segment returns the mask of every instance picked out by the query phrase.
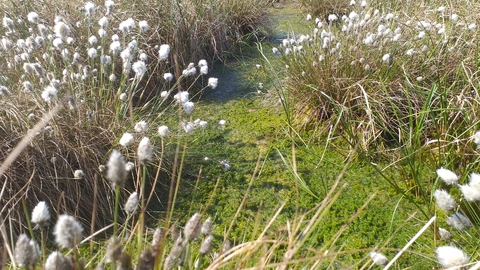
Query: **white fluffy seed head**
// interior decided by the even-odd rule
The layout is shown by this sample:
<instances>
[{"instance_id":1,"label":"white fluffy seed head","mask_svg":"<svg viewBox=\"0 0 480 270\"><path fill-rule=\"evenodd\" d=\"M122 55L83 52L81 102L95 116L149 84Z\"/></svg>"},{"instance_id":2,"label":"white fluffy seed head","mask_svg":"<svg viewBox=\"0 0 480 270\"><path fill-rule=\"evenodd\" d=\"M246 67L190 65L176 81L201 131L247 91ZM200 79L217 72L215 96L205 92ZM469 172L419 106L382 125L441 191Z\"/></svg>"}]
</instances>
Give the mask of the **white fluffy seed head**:
<instances>
[{"instance_id":1,"label":"white fluffy seed head","mask_svg":"<svg viewBox=\"0 0 480 270\"><path fill-rule=\"evenodd\" d=\"M145 132L147 129L148 125L146 121L142 120L142 121L137 122L134 127L135 132L142 133L140 132Z\"/></svg>"},{"instance_id":2,"label":"white fluffy seed head","mask_svg":"<svg viewBox=\"0 0 480 270\"><path fill-rule=\"evenodd\" d=\"M28 269L36 264L39 254L38 250L34 241L29 239L29 237L25 234L21 234L18 238L14 250L15 262L19 267Z\"/></svg>"},{"instance_id":3,"label":"white fluffy seed head","mask_svg":"<svg viewBox=\"0 0 480 270\"><path fill-rule=\"evenodd\" d=\"M166 44L164 44L160 46L159 53L159 59L160 61L164 61L167 60L170 52L170 45Z\"/></svg>"},{"instance_id":4,"label":"white fluffy seed head","mask_svg":"<svg viewBox=\"0 0 480 270\"><path fill-rule=\"evenodd\" d=\"M30 23L38 23L39 21L39 17L38 13L34 12L30 12L29 14L28 12L27 18Z\"/></svg>"},{"instance_id":5,"label":"white fluffy seed head","mask_svg":"<svg viewBox=\"0 0 480 270\"><path fill-rule=\"evenodd\" d=\"M186 224L184 230L185 240L190 241L197 238L200 234L202 225L201 224L201 216L199 213L195 213L189 220Z\"/></svg>"},{"instance_id":6,"label":"white fluffy seed head","mask_svg":"<svg viewBox=\"0 0 480 270\"><path fill-rule=\"evenodd\" d=\"M174 78L172 73L165 73L163 77L164 77L165 80L171 82L173 79Z\"/></svg>"},{"instance_id":7,"label":"white fluffy seed head","mask_svg":"<svg viewBox=\"0 0 480 270\"><path fill-rule=\"evenodd\" d=\"M182 104L184 110L186 114L189 114L193 112L194 108L194 103L190 101L188 101Z\"/></svg>"},{"instance_id":8,"label":"white fluffy seed head","mask_svg":"<svg viewBox=\"0 0 480 270\"><path fill-rule=\"evenodd\" d=\"M168 136L169 134L169 130L168 126L163 125L158 127L158 132L159 136L163 138Z\"/></svg>"},{"instance_id":9,"label":"white fluffy seed head","mask_svg":"<svg viewBox=\"0 0 480 270\"><path fill-rule=\"evenodd\" d=\"M137 192L133 192L129 197L124 207L125 212L130 215L135 214L138 209L139 204L139 200Z\"/></svg>"},{"instance_id":10,"label":"white fluffy seed head","mask_svg":"<svg viewBox=\"0 0 480 270\"><path fill-rule=\"evenodd\" d=\"M438 168L436 172L438 176L445 184L449 185L453 185L458 183L458 181L459 177L453 172L447 169L444 169L443 167L439 169Z\"/></svg>"},{"instance_id":11,"label":"white fluffy seed head","mask_svg":"<svg viewBox=\"0 0 480 270\"><path fill-rule=\"evenodd\" d=\"M441 246L436 249L436 257L438 262L445 268L458 267L466 264L470 261L469 260L468 256L461 250L453 246Z\"/></svg>"},{"instance_id":12,"label":"white fluffy seed head","mask_svg":"<svg viewBox=\"0 0 480 270\"><path fill-rule=\"evenodd\" d=\"M388 262L388 258L384 255L378 252L373 251L369 254L372 260L373 260L375 264L380 265L386 265Z\"/></svg>"},{"instance_id":13,"label":"white fluffy seed head","mask_svg":"<svg viewBox=\"0 0 480 270\"><path fill-rule=\"evenodd\" d=\"M134 63L133 62L132 69L135 73L137 78L142 78L146 71L146 64L142 61L138 61Z\"/></svg>"},{"instance_id":14,"label":"white fluffy seed head","mask_svg":"<svg viewBox=\"0 0 480 270\"><path fill-rule=\"evenodd\" d=\"M107 179L111 182L113 187L119 186L123 186L127 177L126 164L124 158L120 152L114 149L110 155L107 165L108 168L107 173Z\"/></svg>"},{"instance_id":15,"label":"white fluffy seed head","mask_svg":"<svg viewBox=\"0 0 480 270\"><path fill-rule=\"evenodd\" d=\"M456 207L456 203L455 201L447 191L443 190L435 190L435 192L433 194L436 200L436 205L443 210L449 212L447 211L452 211Z\"/></svg>"},{"instance_id":16,"label":"white fluffy seed head","mask_svg":"<svg viewBox=\"0 0 480 270\"><path fill-rule=\"evenodd\" d=\"M208 86L212 88L213 89L215 89L217 87L218 83L218 78L217 78L212 77L208 79Z\"/></svg>"},{"instance_id":17,"label":"white fluffy seed head","mask_svg":"<svg viewBox=\"0 0 480 270\"><path fill-rule=\"evenodd\" d=\"M149 28L148 22L143 20L144 21L139 21L139 27L142 32L146 32L150 29Z\"/></svg>"},{"instance_id":18,"label":"white fluffy seed head","mask_svg":"<svg viewBox=\"0 0 480 270\"><path fill-rule=\"evenodd\" d=\"M62 269L71 270L75 269L71 261L62 255L62 253L58 251L53 251L48 257L45 263L45 270L57 270Z\"/></svg>"},{"instance_id":19,"label":"white fluffy seed head","mask_svg":"<svg viewBox=\"0 0 480 270\"><path fill-rule=\"evenodd\" d=\"M120 145L124 146L122 147L127 147L133 144L134 142L134 137L131 133L125 132L127 133L124 133L119 141Z\"/></svg>"},{"instance_id":20,"label":"white fluffy seed head","mask_svg":"<svg viewBox=\"0 0 480 270\"><path fill-rule=\"evenodd\" d=\"M83 229L81 225L72 216L63 214L59 216L59 218L55 226L53 234L55 235L55 240L59 248L65 249L72 248L79 243L82 239L82 235Z\"/></svg>"},{"instance_id":21,"label":"white fluffy seed head","mask_svg":"<svg viewBox=\"0 0 480 270\"><path fill-rule=\"evenodd\" d=\"M137 150L137 154L138 158L141 163L146 163L146 162L151 160L153 156L153 148L148 137L144 137L140 142Z\"/></svg>"},{"instance_id":22,"label":"white fluffy seed head","mask_svg":"<svg viewBox=\"0 0 480 270\"><path fill-rule=\"evenodd\" d=\"M54 27L54 31L57 36L58 37L64 40L70 35L70 27L62 21L58 21L55 25Z\"/></svg>"},{"instance_id":23,"label":"white fluffy seed head","mask_svg":"<svg viewBox=\"0 0 480 270\"><path fill-rule=\"evenodd\" d=\"M451 226L461 231L465 230L472 226L471 222L470 221L467 217L460 213L456 212L446 218L446 223Z\"/></svg>"}]
</instances>

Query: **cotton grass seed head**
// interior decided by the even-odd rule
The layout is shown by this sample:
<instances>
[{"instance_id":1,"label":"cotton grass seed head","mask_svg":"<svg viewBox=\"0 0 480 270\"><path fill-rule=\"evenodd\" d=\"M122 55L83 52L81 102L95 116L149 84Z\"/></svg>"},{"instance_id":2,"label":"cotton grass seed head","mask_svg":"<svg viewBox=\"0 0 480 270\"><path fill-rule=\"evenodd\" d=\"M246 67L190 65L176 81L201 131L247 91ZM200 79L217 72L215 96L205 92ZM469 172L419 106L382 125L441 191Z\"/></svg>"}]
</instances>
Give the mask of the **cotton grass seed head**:
<instances>
[{"instance_id":1,"label":"cotton grass seed head","mask_svg":"<svg viewBox=\"0 0 480 270\"><path fill-rule=\"evenodd\" d=\"M158 127L158 133L160 137L164 138L168 136L169 134L169 130L168 126L163 125Z\"/></svg>"},{"instance_id":2,"label":"cotton grass seed head","mask_svg":"<svg viewBox=\"0 0 480 270\"><path fill-rule=\"evenodd\" d=\"M464 197L467 201L474 202L480 200L480 190L468 184L466 185L460 185L460 189Z\"/></svg>"},{"instance_id":3,"label":"cotton grass seed head","mask_svg":"<svg viewBox=\"0 0 480 270\"><path fill-rule=\"evenodd\" d=\"M218 83L218 78L217 78L212 77L208 79L208 86L212 88L213 89L215 89L217 87Z\"/></svg>"},{"instance_id":4,"label":"cotton grass seed head","mask_svg":"<svg viewBox=\"0 0 480 270\"><path fill-rule=\"evenodd\" d=\"M186 224L184 230L185 240L190 241L195 239L200 235L201 229L201 216L199 213L195 213L189 220Z\"/></svg>"},{"instance_id":5,"label":"cotton grass seed head","mask_svg":"<svg viewBox=\"0 0 480 270\"><path fill-rule=\"evenodd\" d=\"M447 191L443 190L435 190L435 192L433 194L436 200L436 205L443 210L447 212L450 211L451 211L456 207L456 203L455 201Z\"/></svg>"},{"instance_id":6,"label":"cotton grass seed head","mask_svg":"<svg viewBox=\"0 0 480 270\"><path fill-rule=\"evenodd\" d=\"M28 12L27 18L30 23L38 23L39 21L39 17L38 13L34 12L30 12L29 14Z\"/></svg>"},{"instance_id":7,"label":"cotton grass seed head","mask_svg":"<svg viewBox=\"0 0 480 270\"><path fill-rule=\"evenodd\" d=\"M98 38L94 35L93 35L89 37L88 41L91 46L93 46L97 44L98 42Z\"/></svg>"},{"instance_id":8,"label":"cotton grass seed head","mask_svg":"<svg viewBox=\"0 0 480 270\"><path fill-rule=\"evenodd\" d=\"M74 268L73 264L70 259L65 258L62 253L58 251L53 251L48 257L45 263L45 270L73 270Z\"/></svg>"},{"instance_id":9,"label":"cotton grass seed head","mask_svg":"<svg viewBox=\"0 0 480 270\"><path fill-rule=\"evenodd\" d=\"M477 131L472 137L472 138L474 142L477 146L477 148L480 148L480 131Z\"/></svg>"},{"instance_id":10,"label":"cotton grass seed head","mask_svg":"<svg viewBox=\"0 0 480 270\"><path fill-rule=\"evenodd\" d=\"M201 231L202 235L207 236L205 235L210 235L212 230L212 221L211 217L208 217L203 223L201 229Z\"/></svg>"},{"instance_id":11,"label":"cotton grass seed head","mask_svg":"<svg viewBox=\"0 0 480 270\"><path fill-rule=\"evenodd\" d=\"M53 233L55 237L55 241L59 248L64 249L72 248L79 243L82 239L82 235L83 229L80 223L76 221L74 217L70 216L71 215L62 214L57 221Z\"/></svg>"},{"instance_id":12,"label":"cotton grass seed head","mask_svg":"<svg viewBox=\"0 0 480 270\"><path fill-rule=\"evenodd\" d=\"M378 252L373 251L369 254L373 262L377 265L386 265L388 262L388 258L384 255Z\"/></svg>"},{"instance_id":13,"label":"cotton grass seed head","mask_svg":"<svg viewBox=\"0 0 480 270\"><path fill-rule=\"evenodd\" d=\"M148 137L144 137L140 142L137 151L137 155L140 162L141 163L143 164L152 159L153 155L153 148Z\"/></svg>"},{"instance_id":14,"label":"cotton grass seed head","mask_svg":"<svg viewBox=\"0 0 480 270\"><path fill-rule=\"evenodd\" d=\"M74 173L74 178L77 179L83 179L85 175L83 171L84 170L77 169L79 170L75 170Z\"/></svg>"},{"instance_id":15,"label":"cotton grass seed head","mask_svg":"<svg viewBox=\"0 0 480 270\"><path fill-rule=\"evenodd\" d=\"M129 197L126 202L124 208L125 212L129 215L135 214L137 212L139 205L139 200L137 192L133 192Z\"/></svg>"},{"instance_id":16,"label":"cotton grass seed head","mask_svg":"<svg viewBox=\"0 0 480 270\"><path fill-rule=\"evenodd\" d=\"M184 129L185 133L187 133L188 134L193 132L195 128L194 124L190 122L182 122L182 125Z\"/></svg>"},{"instance_id":17,"label":"cotton grass seed head","mask_svg":"<svg viewBox=\"0 0 480 270\"><path fill-rule=\"evenodd\" d=\"M87 51L87 55L91 58L96 58L98 55L97 49L95 48L89 48Z\"/></svg>"},{"instance_id":18,"label":"cotton grass seed head","mask_svg":"<svg viewBox=\"0 0 480 270\"><path fill-rule=\"evenodd\" d=\"M447 169L442 168L436 170L437 175L445 184L450 185L454 185L458 183L459 177L453 172Z\"/></svg>"},{"instance_id":19,"label":"cotton grass seed head","mask_svg":"<svg viewBox=\"0 0 480 270\"><path fill-rule=\"evenodd\" d=\"M3 86L0 86L0 96L6 96L10 95L10 92L7 87Z\"/></svg>"},{"instance_id":20,"label":"cotton grass seed head","mask_svg":"<svg viewBox=\"0 0 480 270\"><path fill-rule=\"evenodd\" d=\"M15 262L19 267L24 268L29 268L35 265L37 261L39 253L34 241L29 239L29 237L25 234L21 234L18 238L14 250Z\"/></svg>"},{"instance_id":21,"label":"cotton grass seed head","mask_svg":"<svg viewBox=\"0 0 480 270\"><path fill-rule=\"evenodd\" d=\"M463 266L469 262L469 259L467 255L461 250L453 246L441 246L436 249L436 257L439 264L441 264L443 268L447 268Z\"/></svg>"},{"instance_id":22,"label":"cotton grass seed head","mask_svg":"<svg viewBox=\"0 0 480 270\"><path fill-rule=\"evenodd\" d=\"M66 23L62 21L58 21L55 25L54 27L54 31L57 37L62 38L60 39L66 40L68 36L69 36L71 32L70 28Z\"/></svg>"},{"instance_id":23,"label":"cotton grass seed head","mask_svg":"<svg viewBox=\"0 0 480 270\"><path fill-rule=\"evenodd\" d=\"M133 62L132 69L135 73L137 78L142 78L145 73L146 69L146 64L142 61L138 61L134 63Z\"/></svg>"},{"instance_id":24,"label":"cotton grass seed head","mask_svg":"<svg viewBox=\"0 0 480 270\"><path fill-rule=\"evenodd\" d=\"M172 73L165 73L163 76L163 77L166 81L171 82L173 79L174 78Z\"/></svg>"},{"instance_id":25,"label":"cotton grass seed head","mask_svg":"<svg viewBox=\"0 0 480 270\"><path fill-rule=\"evenodd\" d=\"M465 230L472 226L471 222L470 221L467 217L460 213L456 212L446 218L446 223L451 226L461 231Z\"/></svg>"},{"instance_id":26,"label":"cotton grass seed head","mask_svg":"<svg viewBox=\"0 0 480 270\"><path fill-rule=\"evenodd\" d=\"M155 253L149 248L148 248L143 251L142 252L140 255L137 266L136 265L136 270L149 270L154 269L155 261Z\"/></svg>"},{"instance_id":27,"label":"cotton grass seed head","mask_svg":"<svg viewBox=\"0 0 480 270\"><path fill-rule=\"evenodd\" d=\"M194 108L195 107L193 102L189 101L186 102L182 104L184 110L186 114L191 114L193 112Z\"/></svg>"},{"instance_id":28,"label":"cotton grass seed head","mask_svg":"<svg viewBox=\"0 0 480 270\"><path fill-rule=\"evenodd\" d=\"M119 25L119 30L121 30L124 34L127 33L135 27L135 23L133 19L131 18L126 19L128 20L122 21Z\"/></svg>"},{"instance_id":29,"label":"cotton grass seed head","mask_svg":"<svg viewBox=\"0 0 480 270\"><path fill-rule=\"evenodd\" d=\"M208 73L208 66L201 66L200 69L200 74L203 75L207 75Z\"/></svg>"},{"instance_id":30,"label":"cotton grass seed head","mask_svg":"<svg viewBox=\"0 0 480 270\"><path fill-rule=\"evenodd\" d=\"M143 20L144 21L139 21L139 27L142 32L147 32L149 30L149 26L147 21Z\"/></svg>"},{"instance_id":31,"label":"cotton grass seed head","mask_svg":"<svg viewBox=\"0 0 480 270\"><path fill-rule=\"evenodd\" d=\"M127 147L133 144L134 142L134 136L130 133L127 132L123 134L119 142L119 144L123 146L123 147Z\"/></svg>"},{"instance_id":32,"label":"cotton grass seed head","mask_svg":"<svg viewBox=\"0 0 480 270\"><path fill-rule=\"evenodd\" d=\"M3 27L7 28L8 29L12 30L14 24L13 20L8 17L5 15L2 21Z\"/></svg>"},{"instance_id":33,"label":"cotton grass seed head","mask_svg":"<svg viewBox=\"0 0 480 270\"><path fill-rule=\"evenodd\" d=\"M159 59L160 61L164 61L167 60L170 52L170 45L166 44L164 44L160 46L159 53Z\"/></svg>"},{"instance_id":34,"label":"cotton grass seed head","mask_svg":"<svg viewBox=\"0 0 480 270\"><path fill-rule=\"evenodd\" d=\"M442 239L446 240L450 240L451 238L451 233L447 230L443 228L439 228L439 234Z\"/></svg>"},{"instance_id":35,"label":"cotton grass seed head","mask_svg":"<svg viewBox=\"0 0 480 270\"><path fill-rule=\"evenodd\" d=\"M113 189L117 186L123 186L127 177L127 172L125 167L126 165L124 158L120 152L114 149L110 155L107 165L108 168L107 173L107 179L112 183Z\"/></svg>"},{"instance_id":36,"label":"cotton grass seed head","mask_svg":"<svg viewBox=\"0 0 480 270\"><path fill-rule=\"evenodd\" d=\"M121 255L123 252L123 248L122 244L118 238L114 236L112 236L109 240L107 244L106 253L106 261L109 262L114 262L120 260Z\"/></svg>"},{"instance_id":37,"label":"cotton grass seed head","mask_svg":"<svg viewBox=\"0 0 480 270\"><path fill-rule=\"evenodd\" d=\"M212 247L213 239L214 239L212 235L208 235L202 242L199 252L202 256L204 256L208 254L211 251Z\"/></svg>"},{"instance_id":38,"label":"cotton grass seed head","mask_svg":"<svg viewBox=\"0 0 480 270\"><path fill-rule=\"evenodd\" d=\"M142 120L138 122L137 122L134 127L135 132L140 133L145 132L147 129L148 125L146 121Z\"/></svg>"},{"instance_id":39,"label":"cotton grass seed head","mask_svg":"<svg viewBox=\"0 0 480 270\"><path fill-rule=\"evenodd\" d=\"M103 16L103 17L99 19L98 24L102 29L108 27L109 21L107 17L105 16Z\"/></svg>"},{"instance_id":40,"label":"cotton grass seed head","mask_svg":"<svg viewBox=\"0 0 480 270\"><path fill-rule=\"evenodd\" d=\"M41 93L41 97L43 98L45 102L50 103L54 101L57 97L58 90L54 87L52 85L48 85L48 86L44 88L43 92Z\"/></svg>"},{"instance_id":41,"label":"cotton grass seed head","mask_svg":"<svg viewBox=\"0 0 480 270\"><path fill-rule=\"evenodd\" d=\"M156 248L157 248L158 244L159 246L163 237L163 232L162 228L158 227L156 227L152 238L152 246Z\"/></svg>"},{"instance_id":42,"label":"cotton grass seed head","mask_svg":"<svg viewBox=\"0 0 480 270\"><path fill-rule=\"evenodd\" d=\"M96 6L93 2L86 2L84 6L85 11L87 16L90 16L95 12Z\"/></svg>"},{"instance_id":43,"label":"cotton grass seed head","mask_svg":"<svg viewBox=\"0 0 480 270\"><path fill-rule=\"evenodd\" d=\"M129 162L126 163L126 171L129 172L133 171L135 169L135 165L134 163L129 161Z\"/></svg>"},{"instance_id":44,"label":"cotton grass seed head","mask_svg":"<svg viewBox=\"0 0 480 270\"><path fill-rule=\"evenodd\" d=\"M228 160L222 160L221 162L220 160L220 165L222 169L226 171L230 169L231 168L230 164Z\"/></svg>"}]
</instances>

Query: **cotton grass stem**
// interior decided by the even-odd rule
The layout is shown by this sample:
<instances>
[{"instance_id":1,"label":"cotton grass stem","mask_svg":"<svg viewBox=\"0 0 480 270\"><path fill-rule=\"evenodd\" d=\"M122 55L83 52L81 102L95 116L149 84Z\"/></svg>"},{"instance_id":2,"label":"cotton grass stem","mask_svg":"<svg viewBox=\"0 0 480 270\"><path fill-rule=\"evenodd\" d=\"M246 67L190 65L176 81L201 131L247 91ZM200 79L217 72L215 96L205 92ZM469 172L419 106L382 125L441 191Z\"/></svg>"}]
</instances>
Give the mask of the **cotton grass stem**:
<instances>
[{"instance_id":1,"label":"cotton grass stem","mask_svg":"<svg viewBox=\"0 0 480 270\"><path fill-rule=\"evenodd\" d=\"M480 269L480 261L478 262L474 265L474 266L469 269L470 270L476 270Z\"/></svg>"},{"instance_id":2,"label":"cotton grass stem","mask_svg":"<svg viewBox=\"0 0 480 270\"><path fill-rule=\"evenodd\" d=\"M177 176L176 184L174 192L170 215L170 219L174 211L175 205L176 200L180 182L181 178L184 161L187 150L188 140L189 136L187 134L185 138L184 146L180 162L178 171Z\"/></svg>"},{"instance_id":3,"label":"cotton grass stem","mask_svg":"<svg viewBox=\"0 0 480 270\"><path fill-rule=\"evenodd\" d=\"M114 237L117 236L117 232L118 224L117 225L118 219L119 203L120 191L120 187L119 185L115 185L115 199L114 214L113 235Z\"/></svg>"},{"instance_id":4,"label":"cotton grass stem","mask_svg":"<svg viewBox=\"0 0 480 270\"><path fill-rule=\"evenodd\" d=\"M145 206L145 192L146 172L147 170L146 165L143 165L142 168L141 190L140 197L141 197L140 204L141 204L139 217L138 220L137 246L138 254L141 254L143 246L143 234L144 226Z\"/></svg>"},{"instance_id":5,"label":"cotton grass stem","mask_svg":"<svg viewBox=\"0 0 480 270\"><path fill-rule=\"evenodd\" d=\"M385 270L389 269L400 256L415 242L432 223L436 220L436 216L433 216L417 233L400 251L385 267L384 270Z\"/></svg>"},{"instance_id":6,"label":"cotton grass stem","mask_svg":"<svg viewBox=\"0 0 480 270\"><path fill-rule=\"evenodd\" d=\"M162 136L161 141L161 148L159 161L156 173L150 193L146 202L147 206L150 201L152 197L155 192L156 183L157 183L162 166L163 161L164 149L164 140Z\"/></svg>"},{"instance_id":7,"label":"cotton grass stem","mask_svg":"<svg viewBox=\"0 0 480 270\"><path fill-rule=\"evenodd\" d=\"M28 210L26 205L25 198L22 198L21 202L23 207L26 220L30 235L30 238L33 240L35 240L32 227L31 225L30 218L29 219L30 214Z\"/></svg>"}]
</instances>

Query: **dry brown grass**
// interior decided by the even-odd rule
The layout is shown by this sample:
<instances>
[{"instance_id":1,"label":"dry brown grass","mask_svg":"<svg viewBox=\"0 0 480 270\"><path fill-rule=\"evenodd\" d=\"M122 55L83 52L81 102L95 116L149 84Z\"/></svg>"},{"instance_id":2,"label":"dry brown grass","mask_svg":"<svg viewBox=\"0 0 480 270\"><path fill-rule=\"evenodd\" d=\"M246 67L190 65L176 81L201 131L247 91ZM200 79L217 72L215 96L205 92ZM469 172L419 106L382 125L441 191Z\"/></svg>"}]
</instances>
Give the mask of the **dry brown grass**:
<instances>
[{"instance_id":1,"label":"dry brown grass","mask_svg":"<svg viewBox=\"0 0 480 270\"><path fill-rule=\"evenodd\" d=\"M83 8L85 1L5 1L1 4L7 16L14 21L14 32L8 33L8 29L2 27L0 34L13 42L12 48L0 50L2 56L0 85L5 85L12 94L0 97L0 162L2 162L33 125L55 105L42 101L41 92L54 77L62 82L57 101L63 107L48 124L46 129L39 132L1 178L4 191L0 199L1 209L0 216L9 218L13 227L21 223L25 216L20 201L25 198L27 208L31 209L40 201L45 200L54 212L58 214L65 212L75 214L86 224L95 216L95 225L102 225L111 222L113 200L110 185L99 170L99 166L106 163L106 158L120 136L139 120L153 121L168 107L155 97L162 91L169 90L202 88L206 85L191 86L195 80L187 78L178 82L165 82L163 74L170 71L177 79L190 62L198 63L199 59L207 59L210 64L235 48L245 35L251 34L264 18L266 1L260 0L238 1L193 1L189 0L167 1L116 1L113 14L108 15L109 23L105 43L102 47L107 55L112 34L118 34L122 43L135 38L140 49L148 55L148 71L141 81L131 81L133 72L122 77L122 63L120 57L113 57L113 67L102 67L97 57L94 61L87 56L88 36L97 34L99 27L97 22L105 13L104 1L94 1L98 8L90 18L86 17ZM54 19L59 15L70 26L75 43L63 45L70 51L69 60L64 61L59 50L52 49L52 43L46 38L46 46L33 50L25 50L15 45L18 39L34 38L39 35L36 25L27 21L27 13L34 11L40 15L41 23L48 27L53 34ZM49 75L45 77L25 74L23 62L39 62ZM126 36L122 35L118 29L119 23L129 17L134 18L138 27ZM158 63L158 49L154 46L168 43L173 48L167 61ZM75 73L82 74L83 68L87 65L98 72L83 80L74 77ZM150 28L145 34L138 30L139 20L147 20ZM29 80L35 89L31 94L23 90L22 82ZM130 93L131 102L123 103L118 100L120 92ZM75 51L83 55L78 64L71 64L71 58ZM74 179L74 172L77 168L84 171L84 179ZM118 78L113 84L107 79L111 73L116 73ZM42 56L45 52L51 54L52 62L43 60ZM27 60L14 59L22 53L29 55ZM70 72L70 79L62 78L64 68ZM75 101L76 107L69 110L69 100Z\"/></svg>"}]
</instances>

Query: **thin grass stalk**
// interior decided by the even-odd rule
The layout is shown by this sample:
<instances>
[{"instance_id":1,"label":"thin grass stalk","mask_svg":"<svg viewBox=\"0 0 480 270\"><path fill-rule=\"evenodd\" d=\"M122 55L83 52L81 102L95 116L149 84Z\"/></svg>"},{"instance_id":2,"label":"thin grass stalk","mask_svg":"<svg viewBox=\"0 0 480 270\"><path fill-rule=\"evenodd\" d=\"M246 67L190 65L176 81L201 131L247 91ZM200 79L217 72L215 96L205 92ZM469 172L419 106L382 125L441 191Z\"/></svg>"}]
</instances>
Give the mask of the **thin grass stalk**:
<instances>
[{"instance_id":1,"label":"thin grass stalk","mask_svg":"<svg viewBox=\"0 0 480 270\"><path fill-rule=\"evenodd\" d=\"M177 175L176 184L174 192L172 206L170 216L174 213L175 205L179 187L181 179L183 167L187 150L189 135L188 137L188 133L185 137L185 141L184 144L181 158L179 166L178 174Z\"/></svg>"},{"instance_id":2,"label":"thin grass stalk","mask_svg":"<svg viewBox=\"0 0 480 270\"><path fill-rule=\"evenodd\" d=\"M21 200L27 224L30 235L30 238L33 240L35 240L33 231L30 220L30 214L26 205L25 199L23 196Z\"/></svg>"},{"instance_id":3,"label":"thin grass stalk","mask_svg":"<svg viewBox=\"0 0 480 270\"><path fill-rule=\"evenodd\" d=\"M44 228L42 227L40 228L41 242L41 247L42 261L41 259L42 265L45 265L47 251L46 246L46 241L45 237Z\"/></svg>"},{"instance_id":4,"label":"thin grass stalk","mask_svg":"<svg viewBox=\"0 0 480 270\"><path fill-rule=\"evenodd\" d=\"M176 144L176 148L173 160L173 163L170 180L169 192L167 204L166 216L164 228L166 232L169 230L173 213L172 212L172 202L174 190L176 176L178 163L178 157L180 150L180 143L181 139L179 136ZM167 233L164 233L161 240L156 260L156 265L160 265L160 262L164 261L165 254L164 250L166 238Z\"/></svg>"},{"instance_id":5,"label":"thin grass stalk","mask_svg":"<svg viewBox=\"0 0 480 270\"><path fill-rule=\"evenodd\" d=\"M115 198L114 215L113 234L114 237L117 236L118 224L119 205L120 195L120 186L116 185L115 186Z\"/></svg>"},{"instance_id":6,"label":"thin grass stalk","mask_svg":"<svg viewBox=\"0 0 480 270\"><path fill-rule=\"evenodd\" d=\"M436 216L433 216L417 233L396 255L385 267L384 270L388 270L394 263L410 246L422 235L424 231L428 229L432 223L436 220Z\"/></svg>"},{"instance_id":7,"label":"thin grass stalk","mask_svg":"<svg viewBox=\"0 0 480 270\"><path fill-rule=\"evenodd\" d=\"M97 213L97 204L98 184L98 177L99 176L95 175L94 180L94 186L93 201L93 205L91 222L90 231L90 235L94 235L95 229L95 213ZM94 244L93 237L90 242L90 251L91 255L93 252Z\"/></svg>"},{"instance_id":8,"label":"thin grass stalk","mask_svg":"<svg viewBox=\"0 0 480 270\"><path fill-rule=\"evenodd\" d=\"M220 253L219 256L222 256L221 252L232 229L235 221L237 218L241 210L246 202L249 195L250 190L256 177L259 167L261 159L261 153L259 153L254 171L249 182L249 184L245 192L245 194L229 226L225 234L224 233L224 238L220 249Z\"/></svg>"},{"instance_id":9,"label":"thin grass stalk","mask_svg":"<svg viewBox=\"0 0 480 270\"><path fill-rule=\"evenodd\" d=\"M4 223L4 219L0 212L0 233L3 239L4 246L7 251L8 255L9 255L10 261L14 262L14 256L12 251L13 243L10 242L11 239L13 242L13 238L9 238L9 237L7 234L6 229ZM16 264L11 264L13 265L13 269L16 269Z\"/></svg>"},{"instance_id":10,"label":"thin grass stalk","mask_svg":"<svg viewBox=\"0 0 480 270\"><path fill-rule=\"evenodd\" d=\"M152 197L155 192L156 185L159 178L160 171L162 166L164 154L164 140L162 136L161 139L161 151L158 166L157 164L157 169L155 177L153 183L152 188L149 195L147 200L146 203L148 205Z\"/></svg>"},{"instance_id":11,"label":"thin grass stalk","mask_svg":"<svg viewBox=\"0 0 480 270\"><path fill-rule=\"evenodd\" d=\"M240 266L243 268L250 258L251 255L253 254L263 245L266 238L264 238L266 233L271 226L272 226L274 221L277 220L277 219L281 212L284 208L288 201L284 201L280 207L277 210L266 226L263 229L261 233L257 238L258 239L251 241L252 245L246 252L242 257L243 257L240 262Z\"/></svg>"},{"instance_id":12,"label":"thin grass stalk","mask_svg":"<svg viewBox=\"0 0 480 270\"><path fill-rule=\"evenodd\" d=\"M141 203L140 210L140 214L138 218L138 231L136 236L137 238L137 246L138 254L141 254L143 247L143 240L144 220L146 208L145 205L145 195L144 197L145 192L146 172L147 169L145 164L142 167L142 173L143 171L141 182L141 190L140 194L141 198L140 205Z\"/></svg>"}]
</instances>

